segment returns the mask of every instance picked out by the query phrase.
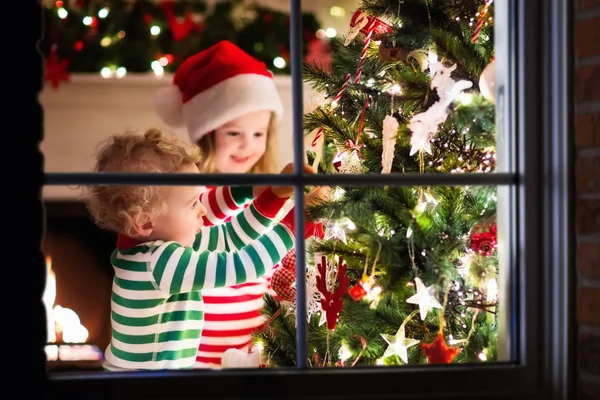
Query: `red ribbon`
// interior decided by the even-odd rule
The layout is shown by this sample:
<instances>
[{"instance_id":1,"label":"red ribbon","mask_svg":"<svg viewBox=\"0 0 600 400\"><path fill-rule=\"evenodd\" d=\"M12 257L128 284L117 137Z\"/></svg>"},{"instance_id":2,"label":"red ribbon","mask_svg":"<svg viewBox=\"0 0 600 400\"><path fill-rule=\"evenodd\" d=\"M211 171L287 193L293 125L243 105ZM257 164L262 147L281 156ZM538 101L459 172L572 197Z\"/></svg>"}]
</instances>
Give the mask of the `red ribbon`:
<instances>
[{"instance_id":1,"label":"red ribbon","mask_svg":"<svg viewBox=\"0 0 600 400\"><path fill-rule=\"evenodd\" d=\"M362 151L361 153L361 148L362 146L357 143L356 143L350 139L347 139L345 142L345 146L350 150L355 150L360 158L363 158Z\"/></svg>"}]
</instances>

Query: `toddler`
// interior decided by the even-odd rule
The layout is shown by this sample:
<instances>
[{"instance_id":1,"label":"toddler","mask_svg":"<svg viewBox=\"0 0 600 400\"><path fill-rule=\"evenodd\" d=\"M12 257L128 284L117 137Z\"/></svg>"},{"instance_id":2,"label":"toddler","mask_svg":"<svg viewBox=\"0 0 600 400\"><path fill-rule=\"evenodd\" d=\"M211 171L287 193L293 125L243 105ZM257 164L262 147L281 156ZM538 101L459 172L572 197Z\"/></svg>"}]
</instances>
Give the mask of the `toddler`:
<instances>
[{"instance_id":1,"label":"toddler","mask_svg":"<svg viewBox=\"0 0 600 400\"><path fill-rule=\"evenodd\" d=\"M199 186L97 185L88 188L87 205L98 226L120 233L119 240L110 258L115 271L111 300L112 339L105 352L104 368L108 370L148 370L193 368L201 338L204 319L203 289L235 285L254 280L266 273L292 248L294 239L293 210L278 222L274 218L294 190L287 186L267 187L251 204L229 222L211 227L202 227L206 209L198 200L204 188ZM116 135L100 148L95 168L96 172L163 172L199 174L200 149L164 136L159 131L151 130L142 135ZM293 166L288 164L286 170L291 171Z\"/></svg>"}]
</instances>

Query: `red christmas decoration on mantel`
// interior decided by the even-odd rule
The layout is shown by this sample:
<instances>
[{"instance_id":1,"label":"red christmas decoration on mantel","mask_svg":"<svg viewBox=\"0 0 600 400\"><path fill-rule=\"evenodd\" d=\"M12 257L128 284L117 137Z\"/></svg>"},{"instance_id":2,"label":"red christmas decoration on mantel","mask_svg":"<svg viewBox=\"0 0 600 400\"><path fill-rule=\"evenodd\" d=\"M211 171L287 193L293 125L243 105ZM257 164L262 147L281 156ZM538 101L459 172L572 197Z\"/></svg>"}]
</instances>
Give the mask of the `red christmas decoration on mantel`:
<instances>
[{"instance_id":1,"label":"red christmas decoration on mantel","mask_svg":"<svg viewBox=\"0 0 600 400\"><path fill-rule=\"evenodd\" d=\"M497 229L496 224L484 222L474 226L470 234L470 243L469 245L472 250L482 255L487 256L491 256L497 247Z\"/></svg>"},{"instance_id":2,"label":"red christmas decoration on mantel","mask_svg":"<svg viewBox=\"0 0 600 400\"><path fill-rule=\"evenodd\" d=\"M178 17L175 12L175 1L166 1L161 4L164 13L168 21L172 36L175 41L180 41L187 37L193 31L201 32L204 26L194 23L194 15L191 8L187 8L183 17Z\"/></svg>"},{"instance_id":3,"label":"red christmas decoration on mantel","mask_svg":"<svg viewBox=\"0 0 600 400\"><path fill-rule=\"evenodd\" d=\"M349 282L349 278L346 274L347 266L343 261L341 255L338 260L337 273L337 288L330 292L327 287L327 260L325 256L322 256L321 263L317 263L318 274L316 278L316 286L323 296L321 303L322 308L326 315L327 326L330 331L335 329L338 318L343 306L342 296L348 292Z\"/></svg>"},{"instance_id":4,"label":"red christmas decoration on mantel","mask_svg":"<svg viewBox=\"0 0 600 400\"><path fill-rule=\"evenodd\" d=\"M59 59L56 45L54 45L45 60L45 71L44 80L50 82L54 90L57 90L59 86L61 81L70 82L70 75L68 71L68 67L70 63L70 60L64 59L63 60Z\"/></svg>"},{"instance_id":5,"label":"red christmas decoration on mantel","mask_svg":"<svg viewBox=\"0 0 600 400\"><path fill-rule=\"evenodd\" d=\"M445 341L443 336L443 332L439 331L435 339L432 343L421 343L420 347L426 356L428 360L428 364L447 364L451 363L456 356L460 353L461 349L457 347L448 347Z\"/></svg>"}]
</instances>

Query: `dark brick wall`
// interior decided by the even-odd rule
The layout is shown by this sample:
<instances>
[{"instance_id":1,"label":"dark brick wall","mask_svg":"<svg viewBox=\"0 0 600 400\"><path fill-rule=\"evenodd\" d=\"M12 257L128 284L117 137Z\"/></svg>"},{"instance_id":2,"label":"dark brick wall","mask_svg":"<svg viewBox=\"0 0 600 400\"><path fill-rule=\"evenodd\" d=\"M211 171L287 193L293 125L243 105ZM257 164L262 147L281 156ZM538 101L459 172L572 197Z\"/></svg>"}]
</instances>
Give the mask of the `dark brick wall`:
<instances>
[{"instance_id":1,"label":"dark brick wall","mask_svg":"<svg viewBox=\"0 0 600 400\"><path fill-rule=\"evenodd\" d=\"M600 0L577 0L575 15L575 77L574 84L575 106L575 134L576 162L574 179L576 190L576 260L578 283L577 315L578 327L578 398L582 400L600 399Z\"/></svg>"}]
</instances>

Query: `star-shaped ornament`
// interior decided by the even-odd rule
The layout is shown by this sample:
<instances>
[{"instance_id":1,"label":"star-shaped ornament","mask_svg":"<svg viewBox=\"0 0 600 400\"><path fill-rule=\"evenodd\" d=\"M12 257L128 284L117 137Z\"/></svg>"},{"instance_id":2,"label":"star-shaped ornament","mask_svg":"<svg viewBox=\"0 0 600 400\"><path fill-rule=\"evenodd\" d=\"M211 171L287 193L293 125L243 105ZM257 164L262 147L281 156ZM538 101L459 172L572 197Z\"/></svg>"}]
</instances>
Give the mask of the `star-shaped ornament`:
<instances>
[{"instance_id":1,"label":"star-shaped ornament","mask_svg":"<svg viewBox=\"0 0 600 400\"><path fill-rule=\"evenodd\" d=\"M423 352L426 356L428 360L428 364L447 364L451 363L456 356L460 353L461 349L458 347L448 347L444 339L442 331L438 333L435 339L432 343L422 343L421 348Z\"/></svg>"},{"instance_id":2,"label":"star-shaped ornament","mask_svg":"<svg viewBox=\"0 0 600 400\"><path fill-rule=\"evenodd\" d=\"M422 150L431 155L432 154L430 138L428 133L424 132L415 132L411 137L410 145L411 143L411 149L409 155L413 155L418 152Z\"/></svg>"},{"instance_id":3,"label":"star-shaped ornament","mask_svg":"<svg viewBox=\"0 0 600 400\"><path fill-rule=\"evenodd\" d=\"M416 304L419 306L421 320L425 320L426 316L433 308L440 308L441 310L442 306L434 296L434 285L427 287L423 284L420 278L416 277L415 280L417 293L406 300L407 303Z\"/></svg>"},{"instance_id":4,"label":"star-shaped ornament","mask_svg":"<svg viewBox=\"0 0 600 400\"><path fill-rule=\"evenodd\" d=\"M324 223L325 227L324 240L334 239L338 239L344 243L347 244L346 232L342 226L338 223L334 221L328 221Z\"/></svg>"},{"instance_id":5,"label":"star-shaped ornament","mask_svg":"<svg viewBox=\"0 0 600 400\"><path fill-rule=\"evenodd\" d=\"M380 334L383 338L389 345L384 353L382 358L386 358L392 355L398 355L402 360L406 364L408 364L408 354L407 349L410 347L420 343L419 341L411 338L406 338L405 333L405 328L402 324L395 335Z\"/></svg>"}]
</instances>

